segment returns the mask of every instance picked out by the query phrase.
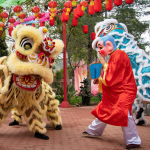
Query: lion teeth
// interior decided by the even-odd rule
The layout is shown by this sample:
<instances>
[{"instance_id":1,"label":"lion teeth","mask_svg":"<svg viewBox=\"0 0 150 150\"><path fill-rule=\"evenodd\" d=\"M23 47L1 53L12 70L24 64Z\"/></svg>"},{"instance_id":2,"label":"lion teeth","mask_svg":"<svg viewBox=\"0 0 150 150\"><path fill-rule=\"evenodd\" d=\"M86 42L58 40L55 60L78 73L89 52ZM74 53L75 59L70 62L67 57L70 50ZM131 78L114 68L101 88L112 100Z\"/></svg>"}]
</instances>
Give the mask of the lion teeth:
<instances>
[{"instance_id":1,"label":"lion teeth","mask_svg":"<svg viewBox=\"0 0 150 150\"><path fill-rule=\"evenodd\" d=\"M21 83L19 82L16 83L21 86Z\"/></svg>"},{"instance_id":2,"label":"lion teeth","mask_svg":"<svg viewBox=\"0 0 150 150\"><path fill-rule=\"evenodd\" d=\"M17 83L18 85L23 87L26 88L35 88L37 85L37 80L36 82L35 80L33 85L28 85L22 84L19 82L19 76L18 78L17 76L16 81L18 81Z\"/></svg>"},{"instance_id":3,"label":"lion teeth","mask_svg":"<svg viewBox=\"0 0 150 150\"><path fill-rule=\"evenodd\" d=\"M37 83L37 81L34 81L35 86Z\"/></svg>"},{"instance_id":4,"label":"lion teeth","mask_svg":"<svg viewBox=\"0 0 150 150\"><path fill-rule=\"evenodd\" d=\"M25 88L26 88L26 85L22 84L21 86Z\"/></svg>"},{"instance_id":5,"label":"lion teeth","mask_svg":"<svg viewBox=\"0 0 150 150\"><path fill-rule=\"evenodd\" d=\"M19 81L19 77L16 77L16 81Z\"/></svg>"},{"instance_id":6,"label":"lion teeth","mask_svg":"<svg viewBox=\"0 0 150 150\"><path fill-rule=\"evenodd\" d=\"M32 88L36 87L36 85L31 85Z\"/></svg>"},{"instance_id":7,"label":"lion teeth","mask_svg":"<svg viewBox=\"0 0 150 150\"><path fill-rule=\"evenodd\" d=\"M31 88L31 86L29 85L27 85L27 88Z\"/></svg>"}]
</instances>

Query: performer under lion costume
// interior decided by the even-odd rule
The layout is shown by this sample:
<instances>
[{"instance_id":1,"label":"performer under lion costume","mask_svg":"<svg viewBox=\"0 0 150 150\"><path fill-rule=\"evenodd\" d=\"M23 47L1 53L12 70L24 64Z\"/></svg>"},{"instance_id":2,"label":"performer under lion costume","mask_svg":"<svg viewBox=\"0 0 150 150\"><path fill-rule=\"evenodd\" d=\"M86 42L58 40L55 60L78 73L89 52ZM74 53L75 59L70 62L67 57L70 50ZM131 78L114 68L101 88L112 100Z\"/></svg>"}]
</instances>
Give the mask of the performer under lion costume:
<instances>
[{"instance_id":1,"label":"performer under lion costume","mask_svg":"<svg viewBox=\"0 0 150 150\"><path fill-rule=\"evenodd\" d=\"M34 132L36 138L49 139L49 137L43 134L46 133L45 124L46 123L41 120L47 115L48 120L50 120L50 126L56 129L61 129L61 118L59 115L59 108L58 110L59 101L55 99L55 95L51 88L48 84L51 84L53 80L52 67L54 60L53 56L60 54L62 52L64 45L62 41L57 39L55 40L49 39L49 37L44 37L48 31L45 27L41 27L39 30L31 26L19 25L12 31L12 36L16 41L14 49L14 52L9 55L11 56L0 58L0 79L1 77L0 84L0 125L4 121L13 107L12 116L16 121L21 122L21 116L23 116L29 128L29 130Z\"/></svg>"}]
</instances>

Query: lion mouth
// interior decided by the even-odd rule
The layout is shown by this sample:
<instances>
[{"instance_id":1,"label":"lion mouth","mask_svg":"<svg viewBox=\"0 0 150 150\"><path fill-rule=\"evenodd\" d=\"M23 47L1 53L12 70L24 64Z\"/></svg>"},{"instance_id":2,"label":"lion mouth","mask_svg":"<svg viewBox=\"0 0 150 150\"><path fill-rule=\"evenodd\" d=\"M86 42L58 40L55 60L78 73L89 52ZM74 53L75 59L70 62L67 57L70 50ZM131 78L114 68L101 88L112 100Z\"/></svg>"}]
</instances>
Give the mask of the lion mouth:
<instances>
[{"instance_id":1,"label":"lion mouth","mask_svg":"<svg viewBox=\"0 0 150 150\"><path fill-rule=\"evenodd\" d=\"M18 86L23 89L31 91L35 91L37 87L38 88L40 85L40 79L33 75L18 75L14 74L13 76L13 80L16 84Z\"/></svg>"}]
</instances>

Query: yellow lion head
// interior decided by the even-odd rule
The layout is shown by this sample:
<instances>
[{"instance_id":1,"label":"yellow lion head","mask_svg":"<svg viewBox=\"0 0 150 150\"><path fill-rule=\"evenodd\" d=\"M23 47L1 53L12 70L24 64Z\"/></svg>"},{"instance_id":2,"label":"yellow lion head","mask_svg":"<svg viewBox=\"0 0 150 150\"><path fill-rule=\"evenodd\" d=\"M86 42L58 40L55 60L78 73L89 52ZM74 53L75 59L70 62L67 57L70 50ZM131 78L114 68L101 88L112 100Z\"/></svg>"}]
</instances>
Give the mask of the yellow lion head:
<instances>
[{"instance_id":1,"label":"yellow lion head","mask_svg":"<svg viewBox=\"0 0 150 150\"><path fill-rule=\"evenodd\" d=\"M48 37L44 37L48 30L44 27L37 29L36 28L31 26L19 25L13 30L12 34L12 38L15 39L15 51L9 57L7 63L8 66L14 76L13 80L15 81L17 85L26 89L27 88L32 89L31 87L36 85L37 84L32 84L32 81L36 83L37 78L42 78L46 83L51 84L53 80L52 67L53 62L54 64L54 56L59 54L62 52L64 45L62 41L62 40L57 39L53 40ZM35 90L36 87L32 88Z\"/></svg>"}]
</instances>

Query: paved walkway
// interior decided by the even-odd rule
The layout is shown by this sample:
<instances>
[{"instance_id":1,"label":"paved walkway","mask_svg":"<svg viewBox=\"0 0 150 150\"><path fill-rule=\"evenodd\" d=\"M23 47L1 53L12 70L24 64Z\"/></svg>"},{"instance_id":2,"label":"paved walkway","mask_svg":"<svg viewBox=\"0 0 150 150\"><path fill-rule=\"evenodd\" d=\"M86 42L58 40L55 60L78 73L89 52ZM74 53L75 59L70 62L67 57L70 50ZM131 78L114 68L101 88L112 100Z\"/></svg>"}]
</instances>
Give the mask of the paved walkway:
<instances>
[{"instance_id":1,"label":"paved walkway","mask_svg":"<svg viewBox=\"0 0 150 150\"><path fill-rule=\"evenodd\" d=\"M47 129L47 135L51 138L48 140L43 140L35 138L34 139L33 133L29 131L29 130L24 120L22 124L12 127L7 125L14 120L10 118L10 114L0 128L0 150L125 150L125 144L123 140L123 136L121 128L109 125L108 124L101 138L92 138L84 137L82 136L82 132L86 130L87 126L94 120L94 116L92 116L90 112L95 107L93 106L88 106L86 107L78 107L64 108L60 108L63 124L63 129L59 131L48 128ZM137 129L142 141L141 148L138 148L138 150L150 150L150 117L146 116L147 120L149 121L148 126L137 126ZM48 126L48 122L45 118L45 120Z\"/></svg>"}]
</instances>

